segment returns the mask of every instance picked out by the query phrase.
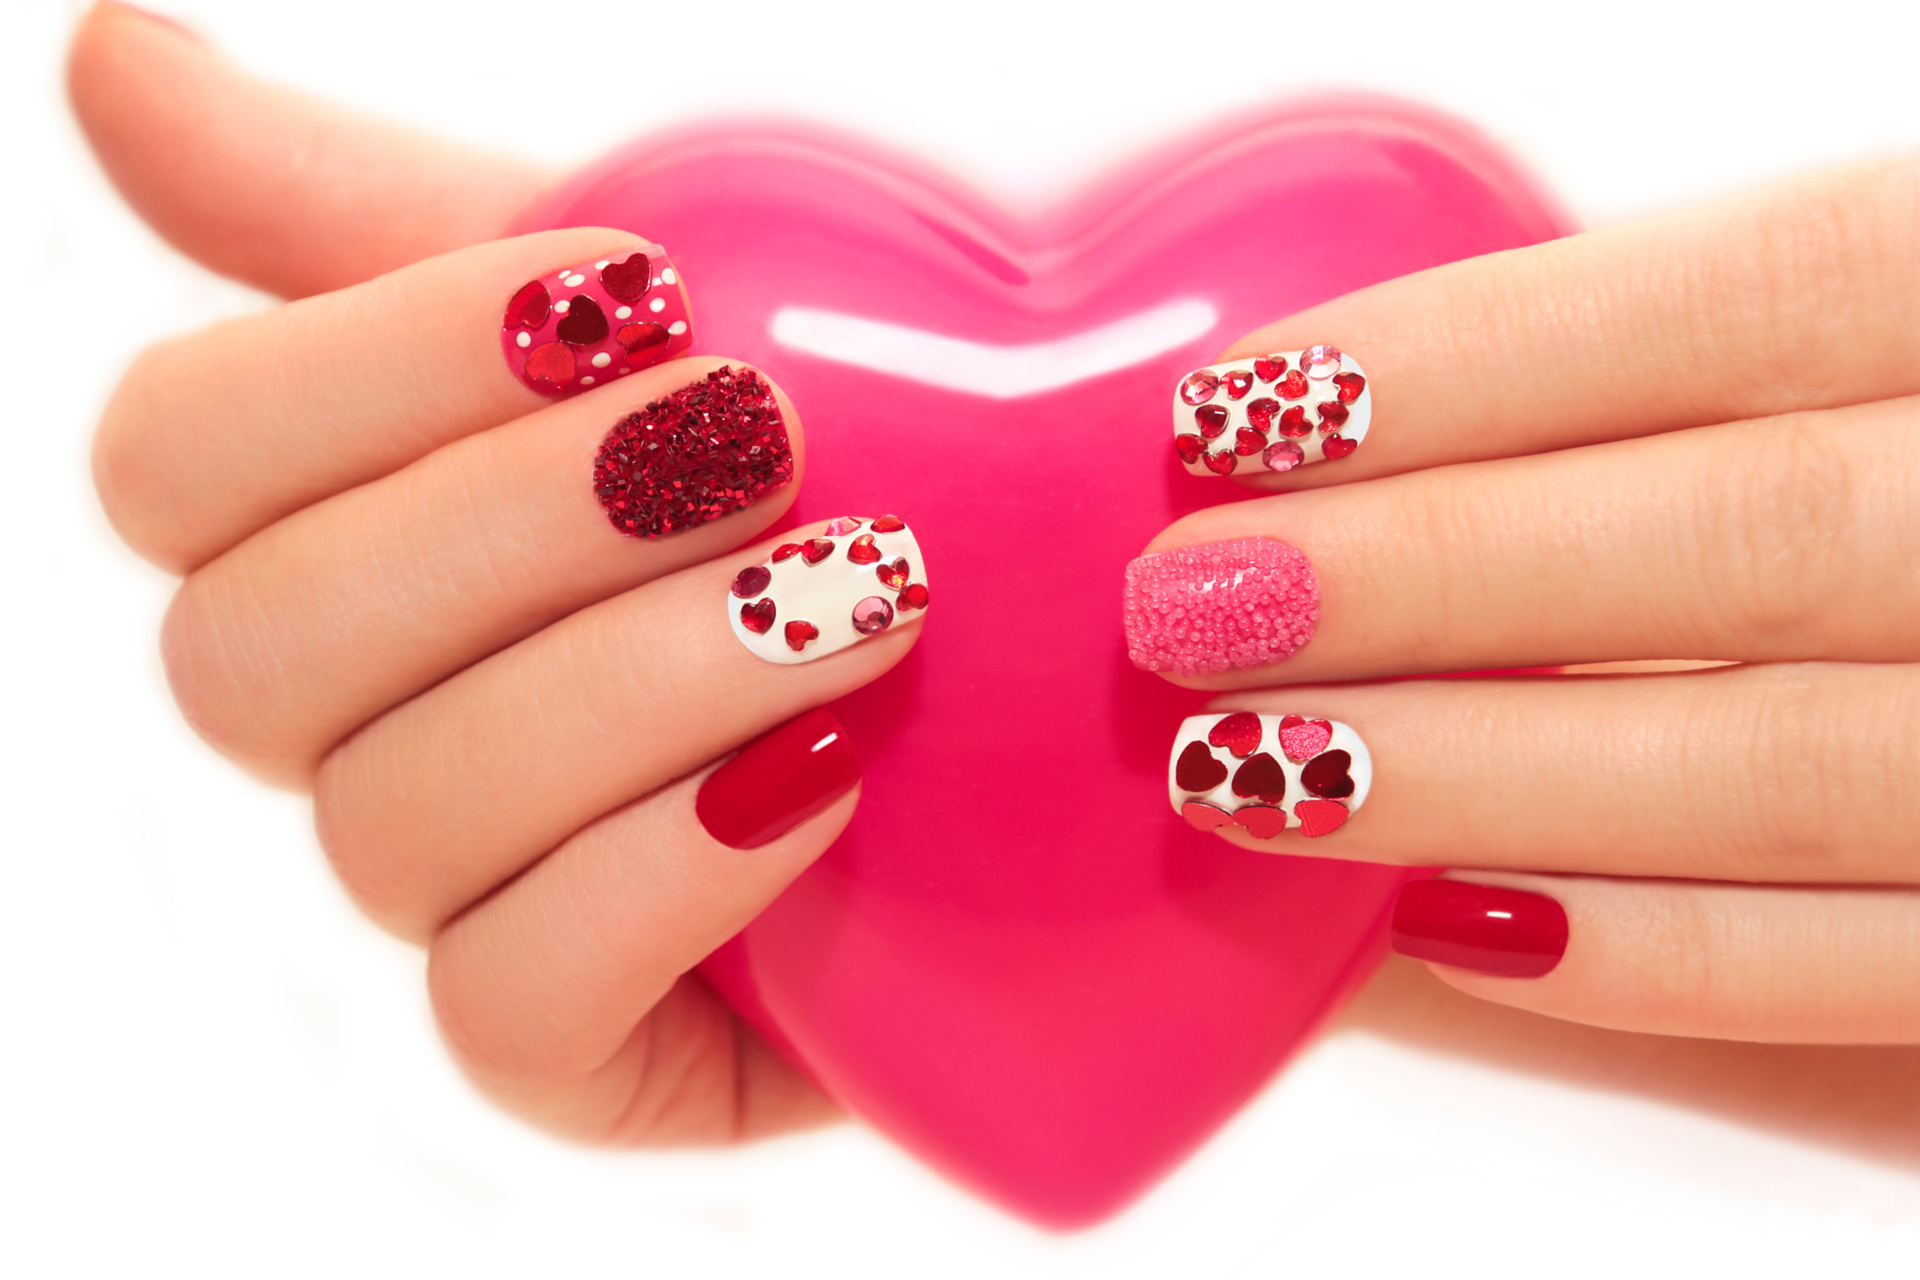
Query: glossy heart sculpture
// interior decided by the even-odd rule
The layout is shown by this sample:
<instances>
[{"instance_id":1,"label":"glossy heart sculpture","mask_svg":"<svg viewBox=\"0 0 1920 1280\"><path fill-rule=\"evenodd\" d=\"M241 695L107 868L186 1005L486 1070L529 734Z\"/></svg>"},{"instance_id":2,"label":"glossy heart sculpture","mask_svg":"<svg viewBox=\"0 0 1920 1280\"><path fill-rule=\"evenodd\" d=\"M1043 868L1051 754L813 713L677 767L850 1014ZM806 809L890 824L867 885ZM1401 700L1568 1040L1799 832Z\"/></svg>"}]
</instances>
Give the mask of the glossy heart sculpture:
<instances>
[{"instance_id":1,"label":"glossy heart sculpture","mask_svg":"<svg viewBox=\"0 0 1920 1280\"><path fill-rule=\"evenodd\" d=\"M1246 852L1195 830L1166 807L1167 752L1178 723L1204 700L1128 665L1120 625L1121 569L1163 525L1189 510L1247 496L1224 482L1185 475L1169 445L1165 401L1177 377L1264 321L1380 279L1564 233L1564 217L1512 164L1467 130L1410 107L1348 101L1270 114L1170 148L1044 215L1018 219L924 168L857 143L789 129L730 126L640 142L583 172L520 221L520 230L587 223L628 228L664 243L687 278L697 350L750 360L782 384L805 416L807 481L794 521L899 511L919 534L941 597L919 646L897 670L836 706L865 762L862 808L838 845L702 970L746 1018L847 1106L953 1177L1031 1219L1060 1227L1098 1220L1150 1186L1230 1115L1374 967L1399 869Z\"/></svg>"}]
</instances>

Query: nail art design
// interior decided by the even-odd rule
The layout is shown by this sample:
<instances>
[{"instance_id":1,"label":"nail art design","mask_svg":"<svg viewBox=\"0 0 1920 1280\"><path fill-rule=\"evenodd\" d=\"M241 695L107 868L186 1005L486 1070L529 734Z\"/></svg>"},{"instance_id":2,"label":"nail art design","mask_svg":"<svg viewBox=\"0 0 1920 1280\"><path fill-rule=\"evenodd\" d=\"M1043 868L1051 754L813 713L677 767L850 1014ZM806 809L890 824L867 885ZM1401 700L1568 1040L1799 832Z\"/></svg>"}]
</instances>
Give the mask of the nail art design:
<instances>
[{"instance_id":1,"label":"nail art design","mask_svg":"<svg viewBox=\"0 0 1920 1280\"><path fill-rule=\"evenodd\" d=\"M783 724L750 743L702 782L695 801L697 819L716 841L736 849L758 848L826 809L861 780L860 762L839 721L825 709L815 709Z\"/></svg>"},{"instance_id":2,"label":"nail art design","mask_svg":"<svg viewBox=\"0 0 1920 1280\"><path fill-rule=\"evenodd\" d=\"M1569 934L1567 914L1559 901L1542 894L1507 887L1433 878L1404 885L1396 902L1391 931L1391 947L1402 955L1495 976L1522 978L1540 977L1553 970L1564 956Z\"/></svg>"},{"instance_id":3,"label":"nail art design","mask_svg":"<svg viewBox=\"0 0 1920 1280\"><path fill-rule=\"evenodd\" d=\"M1312 839L1338 830L1365 801L1371 784L1371 758L1356 732L1341 722L1287 715L1237 712L1190 717L1184 721L1174 744L1169 767L1169 797L1172 808L1198 830L1213 830L1232 822L1260 839L1270 839L1293 828Z\"/></svg>"},{"instance_id":4,"label":"nail art design","mask_svg":"<svg viewBox=\"0 0 1920 1280\"><path fill-rule=\"evenodd\" d=\"M512 370L533 389L552 396L568 396L685 353L691 345L687 306L676 271L659 245L647 245L643 249L551 274L523 285L506 304L501 335L502 349Z\"/></svg>"},{"instance_id":5,"label":"nail art design","mask_svg":"<svg viewBox=\"0 0 1920 1280\"><path fill-rule=\"evenodd\" d=\"M1142 669L1191 676L1259 666L1286 658L1314 637L1319 611L1317 581L1305 554L1275 539L1251 538L1195 546L1139 557L1127 565L1122 603L1130 661Z\"/></svg>"},{"instance_id":6,"label":"nail art design","mask_svg":"<svg viewBox=\"0 0 1920 1280\"><path fill-rule=\"evenodd\" d=\"M633 537L656 538L700 525L746 506L793 480L793 458L778 403L769 385L753 371L724 366L619 421L603 440L595 461L594 490L615 528Z\"/></svg>"},{"instance_id":7,"label":"nail art design","mask_svg":"<svg viewBox=\"0 0 1920 1280\"><path fill-rule=\"evenodd\" d=\"M1183 377L1173 396L1174 445L1181 460L1190 474L1226 476L1249 472L1287 472L1307 464L1347 457L1358 447L1370 427L1371 399L1366 377L1352 356L1324 343L1301 350L1201 368Z\"/></svg>"},{"instance_id":8,"label":"nail art design","mask_svg":"<svg viewBox=\"0 0 1920 1280\"><path fill-rule=\"evenodd\" d=\"M764 563L742 569L733 580L727 602L730 624L739 640L758 657L783 665L809 662L848 647L922 613L930 602L924 566L914 535L897 516L885 515L873 519L846 517L829 523L819 536L780 545Z\"/></svg>"}]
</instances>

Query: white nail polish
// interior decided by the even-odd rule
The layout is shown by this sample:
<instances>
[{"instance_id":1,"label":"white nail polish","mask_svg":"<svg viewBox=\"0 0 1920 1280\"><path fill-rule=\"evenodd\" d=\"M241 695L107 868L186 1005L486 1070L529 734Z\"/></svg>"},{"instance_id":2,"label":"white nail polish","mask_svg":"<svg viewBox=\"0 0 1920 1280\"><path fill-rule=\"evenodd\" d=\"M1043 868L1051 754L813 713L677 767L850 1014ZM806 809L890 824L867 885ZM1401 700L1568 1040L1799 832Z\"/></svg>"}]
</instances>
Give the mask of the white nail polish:
<instances>
[{"instance_id":1,"label":"white nail polish","mask_svg":"<svg viewBox=\"0 0 1920 1280\"><path fill-rule=\"evenodd\" d=\"M1363 370L1351 355L1325 344L1210 366L1191 372L1176 386L1173 397L1174 443L1183 464L1191 474L1225 476L1248 473L1287 472L1300 466L1349 457L1367 435L1371 417L1371 390Z\"/></svg>"},{"instance_id":2,"label":"white nail polish","mask_svg":"<svg viewBox=\"0 0 1920 1280\"><path fill-rule=\"evenodd\" d=\"M914 534L895 516L837 519L816 536L780 545L768 560L740 571L733 580L726 603L733 632L754 655L783 666L813 661L919 617L928 605L925 569Z\"/></svg>"},{"instance_id":3,"label":"white nail polish","mask_svg":"<svg viewBox=\"0 0 1920 1280\"><path fill-rule=\"evenodd\" d=\"M1182 724L1171 753L1168 776L1169 798L1173 809L1199 830L1212 830L1232 822L1261 839L1270 839L1291 828L1310 838L1332 833L1365 803L1371 784L1371 758L1359 734L1342 722L1287 715L1239 712L1188 717Z\"/></svg>"}]
</instances>

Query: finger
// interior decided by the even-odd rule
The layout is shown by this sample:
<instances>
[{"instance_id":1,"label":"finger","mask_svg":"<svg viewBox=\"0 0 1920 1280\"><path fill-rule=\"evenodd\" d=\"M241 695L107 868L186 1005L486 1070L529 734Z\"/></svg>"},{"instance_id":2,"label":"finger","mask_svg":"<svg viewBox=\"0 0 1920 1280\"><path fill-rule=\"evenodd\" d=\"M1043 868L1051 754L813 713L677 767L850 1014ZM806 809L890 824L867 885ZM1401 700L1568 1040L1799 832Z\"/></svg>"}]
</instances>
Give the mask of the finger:
<instances>
[{"instance_id":1,"label":"finger","mask_svg":"<svg viewBox=\"0 0 1920 1280\"><path fill-rule=\"evenodd\" d=\"M1582 676L1430 681L1244 692L1216 701L1216 712L1189 720L1175 740L1180 753L1196 738L1208 739L1184 769L1174 760L1169 796L1177 813L1193 802L1228 815L1218 832L1243 847L1383 863L1761 882L1920 883L1913 838L1920 816L1920 667L1815 664L1741 667L1645 676ZM1349 773L1354 788L1313 787L1296 759L1342 745L1319 739L1289 755L1276 721L1260 738L1232 743L1234 726L1217 727L1227 710L1345 725L1364 745L1349 762L1329 761L1331 783ZM1308 799L1341 801L1353 814L1324 838L1302 838L1302 827L1261 840L1238 818L1263 819ZM1237 782L1244 762L1270 756ZM1260 777L1278 766L1286 785ZM1195 810L1184 816L1203 824L1214 815Z\"/></svg>"},{"instance_id":2,"label":"finger","mask_svg":"<svg viewBox=\"0 0 1920 1280\"><path fill-rule=\"evenodd\" d=\"M1739 1040L1812 1043L1917 1043L1920 1034L1920 891L1902 888L1818 889L1473 872L1406 886L1395 908L1394 949L1431 963L1442 980L1481 998L1576 1022L1630 1031Z\"/></svg>"},{"instance_id":3,"label":"finger","mask_svg":"<svg viewBox=\"0 0 1920 1280\"><path fill-rule=\"evenodd\" d=\"M1154 539L1150 553L1128 567L1127 631L1134 662L1203 688L1641 659L1909 661L1920 657L1920 581L1907 569L1920 555L1920 508L1911 499L1911 477L1920 471L1920 400L1907 399L1395 477L1374 483L1219 506L1188 516Z\"/></svg>"},{"instance_id":4,"label":"finger","mask_svg":"<svg viewBox=\"0 0 1920 1280\"><path fill-rule=\"evenodd\" d=\"M697 769L766 729L869 683L903 658L918 636L926 598L924 561L909 529L888 518L864 533L817 525L663 578L579 612L453 677L362 729L326 759L315 778L315 807L321 840L346 886L371 916L402 936L421 937L598 817ZM805 543L809 552L789 556L774 547Z\"/></svg>"},{"instance_id":5,"label":"finger","mask_svg":"<svg viewBox=\"0 0 1920 1280\"><path fill-rule=\"evenodd\" d=\"M107 0L83 17L69 53L68 90L76 114L106 172L137 211L175 246L210 268L281 296L298 297L345 287L426 257L496 237L552 176L523 161L461 148L355 115L244 74L176 26Z\"/></svg>"},{"instance_id":6,"label":"finger","mask_svg":"<svg viewBox=\"0 0 1920 1280\"><path fill-rule=\"evenodd\" d=\"M1222 359L1244 365L1261 355L1328 343L1363 360L1375 408L1365 446L1333 465L1308 465L1255 483L1292 489L1342 483L1457 462L1520 455L1715 423L1920 393L1920 164L1907 157L1814 176L1661 218L1451 264L1368 288L1278 322L1233 344Z\"/></svg>"},{"instance_id":7,"label":"finger","mask_svg":"<svg viewBox=\"0 0 1920 1280\"><path fill-rule=\"evenodd\" d=\"M659 247L619 230L569 229L492 242L412 265L373 281L229 322L153 347L130 370L103 414L94 450L94 476L110 519L135 550L173 569L193 568L282 516L340 491L390 473L443 445L530 412L557 395L579 394L681 353L690 345L684 289ZM527 288L552 304L531 315L512 308ZM645 284L618 272L644 263ZM556 353L565 367L551 370L541 361ZM568 330L569 318L585 318L587 325Z\"/></svg>"},{"instance_id":8,"label":"finger","mask_svg":"<svg viewBox=\"0 0 1920 1280\"><path fill-rule=\"evenodd\" d=\"M452 674L589 604L726 552L758 535L785 513L797 495L805 451L792 405L754 372L703 356L648 368L594 396L579 397L450 445L391 476L344 493L280 521L190 575L169 610L161 641L171 685L185 715L203 737L265 779L303 785L327 750L361 724ZM637 438L660 445L623 464L624 442Z\"/></svg>"},{"instance_id":9,"label":"finger","mask_svg":"<svg viewBox=\"0 0 1920 1280\"><path fill-rule=\"evenodd\" d=\"M590 1140L635 1143L725 1140L789 1128L833 1113L816 1089L770 1052L686 972L740 929L838 837L857 803L859 765L842 729L829 713L816 709L768 734L707 777L683 779L587 827L498 893L451 922L433 941L429 986L441 1027L467 1072L488 1092L546 1127Z\"/></svg>"}]
</instances>

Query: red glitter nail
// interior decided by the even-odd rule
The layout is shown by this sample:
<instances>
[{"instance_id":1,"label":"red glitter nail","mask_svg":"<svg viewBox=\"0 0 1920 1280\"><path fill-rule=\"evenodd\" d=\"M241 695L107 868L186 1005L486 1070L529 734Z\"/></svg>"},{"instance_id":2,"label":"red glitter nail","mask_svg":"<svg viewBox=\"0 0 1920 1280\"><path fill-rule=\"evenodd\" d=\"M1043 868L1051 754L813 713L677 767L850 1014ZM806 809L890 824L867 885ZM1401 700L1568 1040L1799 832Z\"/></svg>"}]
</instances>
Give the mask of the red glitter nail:
<instances>
[{"instance_id":1,"label":"red glitter nail","mask_svg":"<svg viewBox=\"0 0 1920 1280\"><path fill-rule=\"evenodd\" d=\"M621 420L604 439L594 466L594 489L615 528L631 536L655 538L692 528L739 510L793 480L793 458L781 414L770 387L751 370L736 371L726 366Z\"/></svg>"}]
</instances>

